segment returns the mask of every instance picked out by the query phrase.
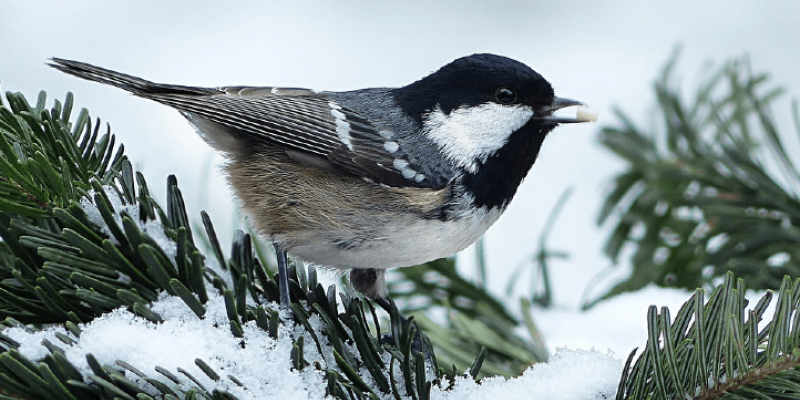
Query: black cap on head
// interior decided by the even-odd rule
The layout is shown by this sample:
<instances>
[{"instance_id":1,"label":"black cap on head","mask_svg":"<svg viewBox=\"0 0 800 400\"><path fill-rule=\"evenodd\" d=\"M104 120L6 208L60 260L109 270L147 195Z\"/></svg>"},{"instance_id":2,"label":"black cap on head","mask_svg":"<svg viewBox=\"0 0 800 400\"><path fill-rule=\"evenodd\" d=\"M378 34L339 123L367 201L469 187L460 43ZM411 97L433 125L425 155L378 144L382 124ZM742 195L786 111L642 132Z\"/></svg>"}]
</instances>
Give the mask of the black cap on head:
<instances>
[{"instance_id":1,"label":"black cap on head","mask_svg":"<svg viewBox=\"0 0 800 400\"><path fill-rule=\"evenodd\" d=\"M395 99L408 115L416 118L424 113L429 112L437 106L448 115L454 108L473 106L488 102L507 103L522 103L537 109L552 104L554 96L552 86L539 74L523 63L506 57L490 54L475 54L457 59L430 75L418 81L394 91Z\"/></svg>"}]
</instances>

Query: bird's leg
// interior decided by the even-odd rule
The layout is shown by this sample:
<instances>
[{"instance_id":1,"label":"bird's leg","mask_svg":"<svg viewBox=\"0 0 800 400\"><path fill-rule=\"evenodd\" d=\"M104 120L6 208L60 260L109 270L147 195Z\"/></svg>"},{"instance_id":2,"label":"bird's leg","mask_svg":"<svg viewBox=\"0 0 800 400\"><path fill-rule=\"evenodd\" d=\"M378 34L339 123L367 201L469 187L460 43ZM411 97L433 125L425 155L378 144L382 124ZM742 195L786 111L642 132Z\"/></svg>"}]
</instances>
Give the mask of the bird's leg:
<instances>
[{"instance_id":1,"label":"bird's leg","mask_svg":"<svg viewBox=\"0 0 800 400\"><path fill-rule=\"evenodd\" d=\"M385 281L385 271L381 269L366 268L368 269L353 269L350 273L350 283L356 290L372 300L382 308L394 319L393 315L397 315L400 329L393 332L384 334L380 340L383 343L399 344L399 334L404 331L409 321L399 311L394 303L389 299ZM429 348L422 339L421 332L417 329L412 340L411 347L412 352L421 352L425 354L427 360L433 364L433 356L432 349Z\"/></svg>"},{"instance_id":2,"label":"bird's leg","mask_svg":"<svg viewBox=\"0 0 800 400\"><path fill-rule=\"evenodd\" d=\"M365 296L374 300L387 298L388 292L385 281L385 272L383 269L365 268L355 268L350 271L350 283L354 289ZM382 305L381 305L385 309L389 310Z\"/></svg>"},{"instance_id":3,"label":"bird's leg","mask_svg":"<svg viewBox=\"0 0 800 400\"><path fill-rule=\"evenodd\" d=\"M288 264L287 253L285 250L281 250L280 247L274 244L277 259L278 267L279 306L284 309L289 309L290 296L289 291Z\"/></svg>"}]
</instances>

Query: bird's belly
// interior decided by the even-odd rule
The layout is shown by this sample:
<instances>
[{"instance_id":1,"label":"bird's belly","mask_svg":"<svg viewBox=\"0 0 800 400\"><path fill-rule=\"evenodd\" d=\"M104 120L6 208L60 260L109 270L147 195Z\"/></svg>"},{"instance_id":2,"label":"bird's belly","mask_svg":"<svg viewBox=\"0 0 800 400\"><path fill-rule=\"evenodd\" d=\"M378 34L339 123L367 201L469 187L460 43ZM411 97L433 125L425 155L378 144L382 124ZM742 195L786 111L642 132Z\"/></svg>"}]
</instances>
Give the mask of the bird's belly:
<instances>
[{"instance_id":1,"label":"bird's belly","mask_svg":"<svg viewBox=\"0 0 800 400\"><path fill-rule=\"evenodd\" d=\"M368 236L356 235L342 235L336 232L304 232L293 236L288 252L293 256L304 261L324 266L338 268L388 268L417 265L436 259L453 255L476 241L499 217L503 213L501 209L479 210L479 211L452 221L443 221L436 219L425 219L408 215L396 218L381 227L370 226Z\"/></svg>"}]
</instances>

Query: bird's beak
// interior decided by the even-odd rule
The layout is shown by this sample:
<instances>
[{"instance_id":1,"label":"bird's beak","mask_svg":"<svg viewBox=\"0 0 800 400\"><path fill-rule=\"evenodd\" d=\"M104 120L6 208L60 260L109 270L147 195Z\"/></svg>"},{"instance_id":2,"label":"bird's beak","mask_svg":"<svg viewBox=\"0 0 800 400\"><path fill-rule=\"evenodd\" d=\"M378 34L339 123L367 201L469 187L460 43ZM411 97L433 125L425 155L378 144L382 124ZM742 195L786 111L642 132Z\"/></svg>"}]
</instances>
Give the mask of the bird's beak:
<instances>
[{"instance_id":1,"label":"bird's beak","mask_svg":"<svg viewBox=\"0 0 800 400\"><path fill-rule=\"evenodd\" d=\"M583 103L579 101L564 98L554 97L552 104L536 110L536 113L533 118L534 119L542 122L555 124L570 123L595 122L597 119L597 112L588 107ZM574 106L579 106L575 117L569 117L553 115L552 113L561 109Z\"/></svg>"}]
</instances>

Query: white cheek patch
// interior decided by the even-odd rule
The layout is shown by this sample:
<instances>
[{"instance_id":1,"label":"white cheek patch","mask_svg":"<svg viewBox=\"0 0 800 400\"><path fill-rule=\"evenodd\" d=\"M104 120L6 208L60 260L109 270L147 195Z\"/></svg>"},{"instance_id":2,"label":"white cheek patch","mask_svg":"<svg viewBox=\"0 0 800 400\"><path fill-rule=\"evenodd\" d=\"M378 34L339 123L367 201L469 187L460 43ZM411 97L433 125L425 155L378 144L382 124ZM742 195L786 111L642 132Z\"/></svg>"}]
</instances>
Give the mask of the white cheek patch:
<instances>
[{"instance_id":1,"label":"white cheek patch","mask_svg":"<svg viewBox=\"0 0 800 400\"><path fill-rule=\"evenodd\" d=\"M490 102L476 106L458 108L446 114L438 107L433 111L424 116L423 128L432 140L438 144L447 158L458 166L465 168L470 172L476 172L479 163L483 162L492 154L506 144L510 135L527 123L534 114L531 107L519 104L511 105L503 105Z\"/></svg>"},{"instance_id":2,"label":"white cheek patch","mask_svg":"<svg viewBox=\"0 0 800 400\"><path fill-rule=\"evenodd\" d=\"M340 111L341 107L336 103L332 101L328 103L331 109L331 115L335 118L336 130L337 135L340 141L347 146L348 149L352 151L353 149L351 142L351 138L350 134L351 128L349 123L346 119L346 115Z\"/></svg>"}]
</instances>

